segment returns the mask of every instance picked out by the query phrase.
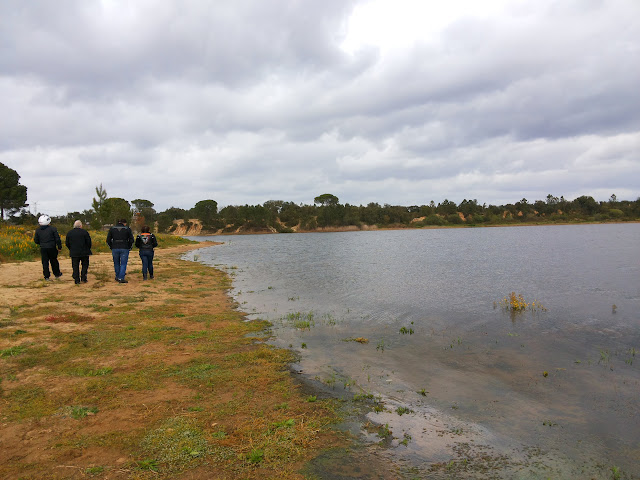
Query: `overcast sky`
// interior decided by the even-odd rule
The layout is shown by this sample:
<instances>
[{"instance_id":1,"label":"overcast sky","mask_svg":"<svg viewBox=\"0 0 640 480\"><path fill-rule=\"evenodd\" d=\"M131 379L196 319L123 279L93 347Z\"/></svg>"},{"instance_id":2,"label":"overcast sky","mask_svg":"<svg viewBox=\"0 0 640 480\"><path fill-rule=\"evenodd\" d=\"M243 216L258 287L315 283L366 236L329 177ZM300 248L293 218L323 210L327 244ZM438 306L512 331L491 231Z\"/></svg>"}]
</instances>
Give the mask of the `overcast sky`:
<instances>
[{"instance_id":1,"label":"overcast sky","mask_svg":"<svg viewBox=\"0 0 640 480\"><path fill-rule=\"evenodd\" d=\"M312 204L314 197L327 192L339 196L340 203L414 205L471 199L490 204L514 203L524 197L532 202L551 194L571 199L581 195L634 200L640 196L640 0L444 0L215 0L102 0L1 0L0 13L0 162L18 171L32 210L57 215L90 208L96 185L102 183L110 197L152 200L158 212L172 206L190 209L198 200L213 199L220 205L261 204L270 199Z\"/></svg>"}]
</instances>

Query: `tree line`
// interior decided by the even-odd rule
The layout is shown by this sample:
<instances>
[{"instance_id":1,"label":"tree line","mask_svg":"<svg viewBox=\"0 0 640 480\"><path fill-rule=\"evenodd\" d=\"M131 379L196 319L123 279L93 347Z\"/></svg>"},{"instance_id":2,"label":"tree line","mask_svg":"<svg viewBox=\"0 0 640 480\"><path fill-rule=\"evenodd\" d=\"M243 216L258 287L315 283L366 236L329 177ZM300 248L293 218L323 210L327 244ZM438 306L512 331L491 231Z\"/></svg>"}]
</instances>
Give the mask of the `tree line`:
<instances>
[{"instance_id":1,"label":"tree line","mask_svg":"<svg viewBox=\"0 0 640 480\"><path fill-rule=\"evenodd\" d=\"M205 233L232 233L313 231L320 229L362 228L375 225L380 228L395 228L466 225L487 225L624 221L636 221L640 219L640 197L634 201L618 200L614 193L607 201L598 202L592 196L583 196L570 200L550 194L544 199L531 202L525 198L511 204L501 205L480 204L475 198L458 203L445 199L437 204L432 200L427 204L406 206L372 203L361 205L341 204L337 196L327 193L315 197L312 204L299 204L282 200L269 200L260 205L230 205L218 210L217 201L210 199L201 200L189 209L174 207L158 212L150 200L137 198L130 201L116 197L109 197L105 188L101 184L96 189L89 209L51 218L55 224L70 225L78 218L92 228L99 229L112 224L118 219L124 218L137 229L146 223L162 233L174 231L177 223L191 224L193 220L199 221ZM7 212L11 223L36 224L39 213L32 214L26 207L26 187L19 185L17 173L0 163L0 205L3 217Z\"/></svg>"}]
</instances>

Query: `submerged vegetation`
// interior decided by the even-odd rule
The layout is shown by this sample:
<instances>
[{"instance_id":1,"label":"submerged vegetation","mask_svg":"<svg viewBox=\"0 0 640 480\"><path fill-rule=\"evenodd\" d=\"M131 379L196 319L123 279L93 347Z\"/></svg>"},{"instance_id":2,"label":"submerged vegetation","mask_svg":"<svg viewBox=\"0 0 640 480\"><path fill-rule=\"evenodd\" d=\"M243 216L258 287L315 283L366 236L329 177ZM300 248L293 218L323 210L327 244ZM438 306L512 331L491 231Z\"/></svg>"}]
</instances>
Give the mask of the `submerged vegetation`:
<instances>
[{"instance_id":1,"label":"submerged vegetation","mask_svg":"<svg viewBox=\"0 0 640 480\"><path fill-rule=\"evenodd\" d=\"M513 313L522 312L527 310L535 312L538 311L545 311L547 310L540 301L534 300L531 302L526 302L522 294L516 294L515 292L511 292L510 294L502 299L499 304L505 310Z\"/></svg>"}]
</instances>

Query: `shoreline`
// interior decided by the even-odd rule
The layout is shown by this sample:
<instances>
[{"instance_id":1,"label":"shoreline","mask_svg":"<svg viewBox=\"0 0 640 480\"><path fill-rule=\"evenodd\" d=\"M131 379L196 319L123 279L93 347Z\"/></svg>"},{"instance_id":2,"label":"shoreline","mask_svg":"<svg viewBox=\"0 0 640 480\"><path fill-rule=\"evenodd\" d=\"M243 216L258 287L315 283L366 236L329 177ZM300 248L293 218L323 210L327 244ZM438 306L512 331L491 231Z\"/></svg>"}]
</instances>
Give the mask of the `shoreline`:
<instances>
[{"instance_id":1,"label":"shoreline","mask_svg":"<svg viewBox=\"0 0 640 480\"><path fill-rule=\"evenodd\" d=\"M221 478L262 478L303 479L302 470L328 451L355 448L351 437L335 428L341 420L337 401L298 379L288 366L296 359L291 351L267 346L261 333L270 327L266 321L248 321L228 293L232 280L218 269L178 258L185 252L216 244L206 242L156 250L156 280L142 282L138 257L130 255L126 285L114 282L111 255L102 253L91 256L88 284L74 285L68 258L61 259L62 280L43 282L40 261L0 264L0 366L3 373L0 383L0 475L4 478L86 478L211 478L212 471ZM369 465L375 460L375 453L363 455ZM378 459L377 471L391 470Z\"/></svg>"},{"instance_id":2,"label":"shoreline","mask_svg":"<svg viewBox=\"0 0 640 480\"><path fill-rule=\"evenodd\" d=\"M170 235L181 237L220 237L238 235L261 235L284 234L311 233L331 233L354 232L377 231L427 230L440 229L494 228L509 227L563 226L598 225L612 225L635 224L640 223L640 220L623 221L593 222L586 221L584 222L546 222L534 223L530 222L503 224L469 224L447 225L432 225L417 227L407 226L385 227L380 227L373 225L367 225L360 228L356 226L332 227L325 227L312 230L299 230L291 232L263 231L248 231L205 233L182 233L167 233Z\"/></svg>"}]
</instances>

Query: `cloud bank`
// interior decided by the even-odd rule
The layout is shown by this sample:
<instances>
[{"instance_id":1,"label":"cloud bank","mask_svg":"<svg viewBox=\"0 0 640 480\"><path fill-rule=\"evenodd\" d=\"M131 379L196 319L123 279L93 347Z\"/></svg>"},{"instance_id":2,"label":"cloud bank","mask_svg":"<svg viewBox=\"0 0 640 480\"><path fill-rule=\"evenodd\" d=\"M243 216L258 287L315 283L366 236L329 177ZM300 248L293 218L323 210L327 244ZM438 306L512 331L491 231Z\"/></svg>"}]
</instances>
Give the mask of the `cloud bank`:
<instances>
[{"instance_id":1,"label":"cloud bank","mask_svg":"<svg viewBox=\"0 0 640 480\"><path fill-rule=\"evenodd\" d=\"M475 197L482 203L511 203L523 198L544 199L549 193L571 199L584 194L604 201L614 192L619 199L635 200L640 194L640 3L634 0L514 1L474 2L452 1L445 7L433 2L259 0L166 2L102 0L79 0L63 2L6 0L0 4L0 104L5 118L0 124L0 162L17 170L28 190L31 207L54 215L89 208L95 187L102 182L110 196L149 199L160 211L172 206L190 208L199 200L211 198L221 205L262 203L272 198L310 204L320 193L333 193L342 203L363 204L370 202L410 205Z\"/></svg>"}]
</instances>

